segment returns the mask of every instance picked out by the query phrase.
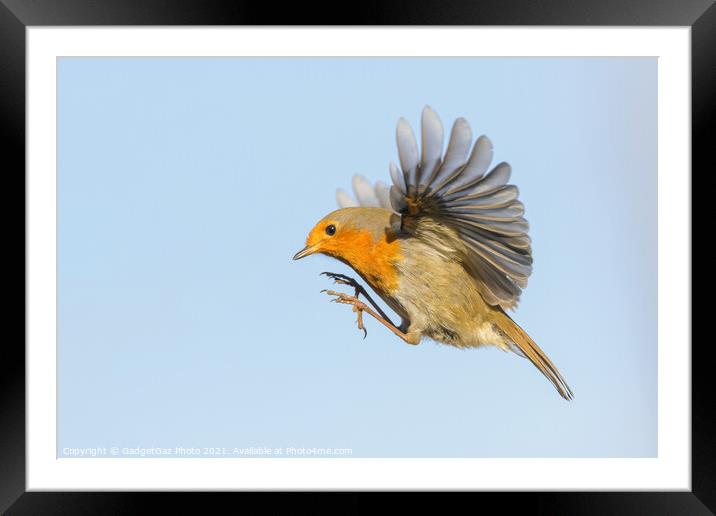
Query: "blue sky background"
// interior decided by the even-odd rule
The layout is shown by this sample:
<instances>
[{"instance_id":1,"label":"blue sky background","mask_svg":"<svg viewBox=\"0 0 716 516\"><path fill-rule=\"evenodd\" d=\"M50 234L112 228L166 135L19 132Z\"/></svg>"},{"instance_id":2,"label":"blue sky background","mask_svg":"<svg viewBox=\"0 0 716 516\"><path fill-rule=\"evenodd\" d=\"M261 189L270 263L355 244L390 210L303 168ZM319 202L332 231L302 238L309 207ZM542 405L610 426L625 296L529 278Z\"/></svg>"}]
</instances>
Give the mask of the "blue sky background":
<instances>
[{"instance_id":1,"label":"blue sky background","mask_svg":"<svg viewBox=\"0 0 716 516\"><path fill-rule=\"evenodd\" d=\"M652 58L423 59L227 58L182 59L61 58L58 69L58 456L65 447L348 447L355 457L653 457L657 452L657 60ZM493 348L461 350L427 341L410 347L370 319L364 341L349 307L329 303L320 290L331 285L319 271L351 272L346 266L323 256L291 261L314 223L335 207L335 187L349 188L353 173L388 182L388 161L397 161L394 124L403 115L417 128L423 105L432 105L448 128L457 116L466 116L476 135L487 134L495 145L495 162L509 161L530 222L536 266L514 317L556 363L576 395L568 404L528 361Z\"/></svg>"}]
</instances>

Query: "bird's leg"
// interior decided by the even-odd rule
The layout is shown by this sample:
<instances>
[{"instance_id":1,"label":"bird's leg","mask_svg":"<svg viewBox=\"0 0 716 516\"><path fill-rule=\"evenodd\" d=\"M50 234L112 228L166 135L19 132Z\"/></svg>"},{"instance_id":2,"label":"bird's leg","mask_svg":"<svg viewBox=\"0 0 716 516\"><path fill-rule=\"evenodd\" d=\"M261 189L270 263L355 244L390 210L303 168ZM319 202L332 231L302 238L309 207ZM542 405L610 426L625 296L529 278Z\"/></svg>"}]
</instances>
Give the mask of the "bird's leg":
<instances>
[{"instance_id":1,"label":"bird's leg","mask_svg":"<svg viewBox=\"0 0 716 516\"><path fill-rule=\"evenodd\" d=\"M334 280L334 283L338 284L342 284L355 288L354 298L358 299L361 293L370 303L380 315L383 319L387 321L394 326L395 326L390 319L372 298L364 287L361 285L354 279L348 276L342 274L327 272L322 272L321 275L325 275Z\"/></svg>"},{"instance_id":2,"label":"bird's leg","mask_svg":"<svg viewBox=\"0 0 716 516\"><path fill-rule=\"evenodd\" d=\"M363 331L364 335L364 340L367 336L367 330L364 325L362 316L364 307L367 308L358 298L358 291L356 291L355 297L348 296L344 294L338 293L331 290L324 289L320 291L322 293L326 292L330 295L337 295L339 296L344 295L351 298L356 300L358 303L353 305L353 311L357 313L357 325L359 329ZM339 280L336 280L337 283L345 283ZM332 301L339 301L336 299Z\"/></svg>"},{"instance_id":3,"label":"bird's leg","mask_svg":"<svg viewBox=\"0 0 716 516\"><path fill-rule=\"evenodd\" d=\"M368 334L363 326L362 315L364 311L372 316L399 337L409 344L417 345L420 340L420 335L415 332L405 333L398 328L391 322L380 315L356 297L347 295L347 294L330 290L324 290L328 295L335 296L334 302L351 305L354 311L358 313L358 327Z\"/></svg>"}]
</instances>

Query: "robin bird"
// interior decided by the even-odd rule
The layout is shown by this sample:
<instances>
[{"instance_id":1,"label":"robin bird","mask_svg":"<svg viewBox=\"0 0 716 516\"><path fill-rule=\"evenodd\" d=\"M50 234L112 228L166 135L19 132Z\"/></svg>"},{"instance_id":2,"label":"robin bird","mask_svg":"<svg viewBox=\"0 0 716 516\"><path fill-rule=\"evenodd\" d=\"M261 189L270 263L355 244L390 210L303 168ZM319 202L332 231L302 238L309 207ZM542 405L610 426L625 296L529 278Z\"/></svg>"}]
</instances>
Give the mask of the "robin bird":
<instances>
[{"instance_id":1,"label":"robin bird","mask_svg":"<svg viewBox=\"0 0 716 516\"><path fill-rule=\"evenodd\" d=\"M336 197L340 208L321 219L309 233L305 247L294 256L294 261L317 252L337 259L353 269L401 319L400 325L395 325L364 288L351 277L334 273L324 273L338 283L354 287L354 296L326 289L336 302L351 305L358 316L358 326L366 335L362 315L367 313L409 344L417 344L425 337L460 349L491 345L527 358L548 378L563 398L571 400L573 393L554 364L530 337L505 311L515 307L532 271L531 241L517 187L508 183L512 168L504 161L488 171L493 155L492 144L486 136L480 136L473 145L470 125L461 117L454 122L446 151L443 157L443 125L435 112L426 105L421 116L421 150L408 122L402 118L397 123L397 144L400 166L390 163L391 187L379 181L374 186L360 175L352 179L357 202L339 188ZM371 306L360 300L361 294Z\"/></svg>"}]
</instances>

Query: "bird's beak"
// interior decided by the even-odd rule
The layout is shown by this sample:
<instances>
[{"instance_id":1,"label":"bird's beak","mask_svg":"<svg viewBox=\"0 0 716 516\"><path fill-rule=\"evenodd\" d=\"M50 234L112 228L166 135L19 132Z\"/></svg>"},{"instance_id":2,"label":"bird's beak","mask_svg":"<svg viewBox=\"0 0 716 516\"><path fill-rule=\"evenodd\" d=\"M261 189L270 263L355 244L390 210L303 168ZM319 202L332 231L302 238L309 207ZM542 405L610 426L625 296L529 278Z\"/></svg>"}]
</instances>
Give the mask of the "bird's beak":
<instances>
[{"instance_id":1,"label":"bird's beak","mask_svg":"<svg viewBox=\"0 0 716 516\"><path fill-rule=\"evenodd\" d=\"M293 260L298 260L312 254L316 252L318 250L317 249L315 245L313 246L307 246L294 255Z\"/></svg>"}]
</instances>

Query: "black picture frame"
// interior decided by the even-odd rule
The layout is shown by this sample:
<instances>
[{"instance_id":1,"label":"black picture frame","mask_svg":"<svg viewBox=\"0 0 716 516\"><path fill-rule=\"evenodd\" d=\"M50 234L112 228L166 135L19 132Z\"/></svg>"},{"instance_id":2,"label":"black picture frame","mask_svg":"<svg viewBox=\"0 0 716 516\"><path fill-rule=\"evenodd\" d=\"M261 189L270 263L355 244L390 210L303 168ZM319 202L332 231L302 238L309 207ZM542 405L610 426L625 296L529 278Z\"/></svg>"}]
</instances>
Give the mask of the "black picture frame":
<instances>
[{"instance_id":1,"label":"black picture frame","mask_svg":"<svg viewBox=\"0 0 716 516\"><path fill-rule=\"evenodd\" d=\"M0 0L0 108L5 178L19 181L18 190L25 191L25 144L25 29L30 26L195 25L518 25L691 26L692 58L692 182L695 177L694 169L713 176L716 164L711 144L716 117L716 7L713 0L604 0L600 2L581 0L537 0L443 1L362 3L347 10L335 10L317 5L283 3L280 8L269 4L236 1L94 0ZM0 512L7 514L144 514L149 503L161 503L164 511L180 513L206 513L238 496L256 498L257 493L26 492L25 389L25 344L18 338L7 338L3 343L0 380ZM692 348L692 492L595 492L465 493L461 496L481 497L477 502L499 503L501 511L524 510L541 514L712 514L716 509L716 429L714 425L713 374L708 350L712 339L694 340ZM321 505L311 493L296 493L289 499L293 502L311 499L311 508ZM351 508L361 508L362 497L352 494ZM23 232L23 264L26 257ZM362 505L368 511L375 505ZM21 324L8 318L13 325Z\"/></svg>"}]
</instances>

